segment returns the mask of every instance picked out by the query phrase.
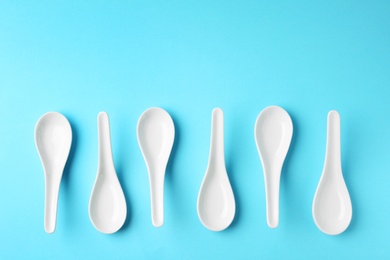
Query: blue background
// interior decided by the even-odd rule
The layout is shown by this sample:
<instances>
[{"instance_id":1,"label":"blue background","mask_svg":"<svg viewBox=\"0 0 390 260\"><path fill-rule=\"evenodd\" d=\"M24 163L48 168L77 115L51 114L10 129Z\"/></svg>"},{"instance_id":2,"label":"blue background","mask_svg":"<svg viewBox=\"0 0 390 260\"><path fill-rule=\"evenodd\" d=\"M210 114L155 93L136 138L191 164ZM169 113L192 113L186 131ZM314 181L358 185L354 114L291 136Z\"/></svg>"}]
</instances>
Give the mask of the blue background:
<instances>
[{"instance_id":1,"label":"blue background","mask_svg":"<svg viewBox=\"0 0 390 260\"><path fill-rule=\"evenodd\" d=\"M309 259L322 258L343 259L389 258L390 209L389 204L390 187L389 157L390 143L390 1L224 1L197 1L28 1L1 1L0 6L0 149L0 255L2 259L19 258L73 258L194 259L250 259L262 257L269 259ZM341 114L343 171L353 204L353 219L347 232L334 237L321 233L314 224L311 213L312 200L322 171L325 151L327 112L333 108ZM197 195L207 166L212 108L219 106L225 111L225 152L227 168L236 199L237 209L235 220L227 230L217 233L211 232L201 225L196 212ZM280 105L290 113L294 126L294 136L282 175L280 197L280 226L276 229L267 228L265 216L265 200L263 174L253 135L254 124L259 111L270 105ZM93 228L88 215L88 204L97 169L97 113L105 110L110 116L114 162L128 202L128 219L123 228L115 235L103 235ZM136 137L136 123L142 112L151 106L160 106L170 113L176 125L175 145L167 171L165 186L165 224L160 230L151 225L148 176ZM34 143L34 127L39 117L49 111L61 111L69 120L73 129L73 147L61 185L56 232L52 235L45 234L43 227L44 183L43 171Z\"/></svg>"}]
</instances>

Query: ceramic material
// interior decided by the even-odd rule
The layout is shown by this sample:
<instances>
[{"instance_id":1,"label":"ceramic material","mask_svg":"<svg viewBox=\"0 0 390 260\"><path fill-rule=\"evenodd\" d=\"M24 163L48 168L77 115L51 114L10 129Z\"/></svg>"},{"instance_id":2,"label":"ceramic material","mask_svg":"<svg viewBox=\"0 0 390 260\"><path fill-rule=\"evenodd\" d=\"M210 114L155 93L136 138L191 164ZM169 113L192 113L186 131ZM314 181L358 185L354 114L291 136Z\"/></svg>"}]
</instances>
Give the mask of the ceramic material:
<instances>
[{"instance_id":1,"label":"ceramic material","mask_svg":"<svg viewBox=\"0 0 390 260\"><path fill-rule=\"evenodd\" d=\"M340 134L340 117L337 111L330 111L328 115L327 140L325 163L320 181L315 194L312 211L315 224L323 232L329 235L336 235L345 231L349 225L352 217L352 207L350 197L343 177L341 163Z\"/></svg>"},{"instance_id":2,"label":"ceramic material","mask_svg":"<svg viewBox=\"0 0 390 260\"><path fill-rule=\"evenodd\" d=\"M67 119L62 114L55 112L50 112L43 115L38 121L35 128L35 143L43 165L45 180L45 199L44 222L44 228L47 233L54 233L56 226L57 207L60 184L64 168L66 164L71 147L72 139L72 132L71 127Z\"/></svg>"},{"instance_id":3,"label":"ceramic material","mask_svg":"<svg viewBox=\"0 0 390 260\"><path fill-rule=\"evenodd\" d=\"M127 213L127 209L125 197L116 173L113 160L111 147L109 119L107 113L103 112L98 114L98 156L98 168L97 175L90 199L89 208L89 215L92 223L97 230L106 234L110 234L119 230L123 225L126 219Z\"/></svg>"},{"instance_id":4,"label":"ceramic material","mask_svg":"<svg viewBox=\"0 0 390 260\"><path fill-rule=\"evenodd\" d=\"M266 213L268 226L272 228L277 228L279 221L279 198L280 178L283 165L286 156L291 142L293 131L292 121L288 113L280 107L276 106L271 106L264 109L259 115L256 121L254 130L257 147L261 160L264 174L266 197Z\"/></svg>"},{"instance_id":5,"label":"ceramic material","mask_svg":"<svg viewBox=\"0 0 390 260\"><path fill-rule=\"evenodd\" d=\"M212 120L211 139L209 161L207 169L199 192L197 204L197 210L200 221L207 229L214 231L220 231L226 229L233 221L235 214L235 201L234 196L228 177L225 165L224 150L224 124L223 111L219 108L215 108L212 113Z\"/></svg>"},{"instance_id":6,"label":"ceramic material","mask_svg":"<svg viewBox=\"0 0 390 260\"><path fill-rule=\"evenodd\" d=\"M149 177L150 186L151 208L152 222L155 227L161 227L164 222L164 180L166 168L173 145L174 141L175 131L173 121L169 114L165 110L155 107L147 110L140 116L137 127L137 134L139 145L147 166Z\"/></svg>"}]
</instances>

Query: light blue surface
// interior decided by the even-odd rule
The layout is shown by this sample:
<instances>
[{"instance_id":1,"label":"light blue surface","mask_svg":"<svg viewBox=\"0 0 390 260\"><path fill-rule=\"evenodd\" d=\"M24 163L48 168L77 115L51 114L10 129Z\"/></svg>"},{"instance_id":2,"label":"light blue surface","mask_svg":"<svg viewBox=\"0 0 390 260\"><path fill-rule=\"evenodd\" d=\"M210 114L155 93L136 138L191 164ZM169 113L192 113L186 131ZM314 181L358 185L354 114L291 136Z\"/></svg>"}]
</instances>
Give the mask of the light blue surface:
<instances>
[{"instance_id":1,"label":"light blue surface","mask_svg":"<svg viewBox=\"0 0 390 260\"><path fill-rule=\"evenodd\" d=\"M390 186L390 1L382 1L184 1L119 1L107 3L100 1L1 1L0 9L0 258L68 259L112 258L145 259L346 259L389 258L390 210L389 204ZM311 213L312 201L324 162L327 112L332 109L338 110L341 116L343 171L353 204L353 217L349 230L334 238L321 233L314 224ZM265 216L265 197L263 175L253 136L254 123L259 112L268 105L280 105L290 113L294 126L294 138L282 175L280 197L280 226L276 229L267 228ZM197 217L196 202L199 189L208 161L211 116L212 109L218 106L225 111L225 147L227 168L235 195L237 207L236 217L231 227L221 233L214 233L203 227ZM165 181L165 224L160 230L151 225L148 178L145 165L136 140L136 123L142 112L152 106L161 106L172 115L176 128L176 141ZM40 116L49 110L63 113L71 122L74 137L73 148L61 186L56 232L52 235L45 234L43 227L44 181L42 168L34 143L34 126ZM128 219L123 229L114 235L104 235L94 229L88 217L88 204L97 168L97 113L105 110L110 116L114 162L128 202Z\"/></svg>"}]
</instances>

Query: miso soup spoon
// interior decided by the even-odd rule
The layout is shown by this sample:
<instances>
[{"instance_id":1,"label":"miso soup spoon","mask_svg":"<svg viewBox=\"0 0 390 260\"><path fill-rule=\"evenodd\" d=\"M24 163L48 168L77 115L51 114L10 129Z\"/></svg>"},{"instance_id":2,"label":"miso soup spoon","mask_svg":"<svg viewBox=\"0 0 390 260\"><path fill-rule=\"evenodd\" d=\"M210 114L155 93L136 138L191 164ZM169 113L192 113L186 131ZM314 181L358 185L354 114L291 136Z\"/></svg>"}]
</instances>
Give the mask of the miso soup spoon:
<instances>
[{"instance_id":1,"label":"miso soup spoon","mask_svg":"<svg viewBox=\"0 0 390 260\"><path fill-rule=\"evenodd\" d=\"M148 170L150 186L151 207L152 223L155 227L161 227L164 222L164 180L166 168L173 145L174 141L175 131L173 121L168 112L158 107L154 107L147 110L140 116L137 127L137 134L139 145L143 155Z\"/></svg>"},{"instance_id":2,"label":"miso soup spoon","mask_svg":"<svg viewBox=\"0 0 390 260\"><path fill-rule=\"evenodd\" d=\"M283 165L286 156L291 142L293 131L292 121L288 113L283 108L276 106L271 106L264 109L259 115L256 121L255 128L255 138L258 150L261 160L264 174L266 197L266 207L267 223L270 228L277 228L279 221L279 200L280 178Z\"/></svg>"},{"instance_id":3,"label":"miso soup spoon","mask_svg":"<svg viewBox=\"0 0 390 260\"><path fill-rule=\"evenodd\" d=\"M50 112L43 115L38 121L35 128L35 143L44 169L45 181L45 198L44 221L44 228L47 233L53 233L56 227L57 207L60 184L64 168L66 164L70 150L72 141L72 132L71 127L67 119L62 114L55 112Z\"/></svg>"},{"instance_id":4,"label":"miso soup spoon","mask_svg":"<svg viewBox=\"0 0 390 260\"><path fill-rule=\"evenodd\" d=\"M116 173L113 160L111 147L109 119L107 113L101 111L98 115L98 168L97 175L91 196L89 206L89 215L92 223L97 230L106 234L116 233L123 225L126 219L127 213L127 209L125 197Z\"/></svg>"},{"instance_id":5,"label":"miso soup spoon","mask_svg":"<svg viewBox=\"0 0 390 260\"><path fill-rule=\"evenodd\" d=\"M202 224L208 229L214 231L221 231L227 228L232 222L234 218L236 208L234 195L228 177L225 165L224 150L224 124L223 111L219 108L215 108L212 113L212 120L210 150L208 166L198 195L197 208L198 216Z\"/></svg>"},{"instance_id":6,"label":"miso soup spoon","mask_svg":"<svg viewBox=\"0 0 390 260\"><path fill-rule=\"evenodd\" d=\"M321 231L329 235L337 235L345 231L349 226L352 216L352 206L348 190L343 177L341 163L340 134L340 117L338 112L333 110L329 112L328 116L327 137L327 141L325 161L323 171L314 197L312 210L314 222Z\"/></svg>"}]
</instances>

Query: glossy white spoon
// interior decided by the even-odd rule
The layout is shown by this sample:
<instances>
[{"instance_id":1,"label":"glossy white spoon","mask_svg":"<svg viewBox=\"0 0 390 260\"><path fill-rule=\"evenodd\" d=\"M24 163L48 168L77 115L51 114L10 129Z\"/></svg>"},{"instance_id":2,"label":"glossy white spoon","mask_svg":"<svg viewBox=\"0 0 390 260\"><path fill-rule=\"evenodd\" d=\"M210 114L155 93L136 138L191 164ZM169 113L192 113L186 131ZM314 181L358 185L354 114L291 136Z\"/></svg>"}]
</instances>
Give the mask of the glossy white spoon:
<instances>
[{"instance_id":1,"label":"glossy white spoon","mask_svg":"<svg viewBox=\"0 0 390 260\"><path fill-rule=\"evenodd\" d=\"M139 145L146 163L148 171L150 185L151 207L152 222L155 227L162 227L164 220L164 180L166 168L173 145L175 133L173 121L169 114L165 110L155 107L147 110L140 116L137 127L137 134Z\"/></svg>"},{"instance_id":2,"label":"glossy white spoon","mask_svg":"<svg viewBox=\"0 0 390 260\"><path fill-rule=\"evenodd\" d=\"M223 111L219 108L215 108L212 113L211 143L210 146L209 163L199 192L197 204L197 210L200 221L207 229L214 231L220 231L226 229L233 221L235 214L235 201L234 196L228 177L225 165L224 152L224 124Z\"/></svg>"},{"instance_id":3,"label":"glossy white spoon","mask_svg":"<svg viewBox=\"0 0 390 260\"><path fill-rule=\"evenodd\" d=\"M44 169L45 181L45 199L44 222L44 228L47 233L51 233L55 232L56 222L58 197L61 179L66 162L70 151L72 139L72 132L71 127L67 119L62 114L55 112L50 112L43 115L38 121L35 128L35 143Z\"/></svg>"},{"instance_id":4,"label":"glossy white spoon","mask_svg":"<svg viewBox=\"0 0 390 260\"><path fill-rule=\"evenodd\" d=\"M350 197L343 177L341 163L340 134L340 117L337 111L329 111L328 118L326 156L323 172L314 197L312 210L314 221L318 228L323 232L329 235L336 235L341 233L346 230L350 223L352 216L352 207Z\"/></svg>"},{"instance_id":5,"label":"glossy white spoon","mask_svg":"<svg viewBox=\"0 0 390 260\"><path fill-rule=\"evenodd\" d=\"M99 151L97 176L95 182L91 196L89 206L89 215L92 223L97 230L106 234L110 234L119 230L123 225L126 219L127 213L127 209L125 197L116 173L113 160L111 147L109 119L107 113L101 111L98 115L98 147Z\"/></svg>"},{"instance_id":6,"label":"glossy white spoon","mask_svg":"<svg viewBox=\"0 0 390 260\"><path fill-rule=\"evenodd\" d=\"M258 150L261 160L264 174L266 197L266 210L268 227L277 228L279 221L279 198L280 178L283 165L286 156L291 142L293 131L292 121L288 113L283 108L276 106L271 106L264 109L259 115L255 124L255 138Z\"/></svg>"}]
</instances>

